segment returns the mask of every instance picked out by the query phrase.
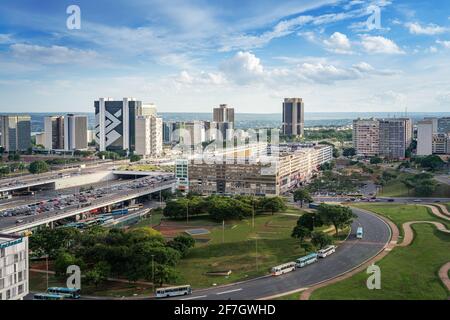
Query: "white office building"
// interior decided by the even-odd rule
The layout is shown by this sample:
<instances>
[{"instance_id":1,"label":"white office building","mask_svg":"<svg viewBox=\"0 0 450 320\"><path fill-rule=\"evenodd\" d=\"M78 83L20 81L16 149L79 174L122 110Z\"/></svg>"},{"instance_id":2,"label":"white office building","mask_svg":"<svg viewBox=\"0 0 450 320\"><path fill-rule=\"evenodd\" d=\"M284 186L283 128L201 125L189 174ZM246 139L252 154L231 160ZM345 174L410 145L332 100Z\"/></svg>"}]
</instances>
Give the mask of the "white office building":
<instances>
[{"instance_id":1,"label":"white office building","mask_svg":"<svg viewBox=\"0 0 450 320\"><path fill-rule=\"evenodd\" d=\"M162 146L163 142L162 133L162 118L157 117L153 115L145 115L136 117L135 124L135 130L136 134L135 143L135 153L142 156L147 157L157 157L162 155Z\"/></svg>"},{"instance_id":2,"label":"white office building","mask_svg":"<svg viewBox=\"0 0 450 320\"><path fill-rule=\"evenodd\" d=\"M28 254L28 238L19 236L7 235L0 234L0 300L22 300L29 292L29 288L28 281L29 277Z\"/></svg>"},{"instance_id":3,"label":"white office building","mask_svg":"<svg viewBox=\"0 0 450 320\"><path fill-rule=\"evenodd\" d=\"M417 155L421 156L425 156L433 154L433 137L434 129L433 122L430 118L430 120L426 120L420 121L417 125Z\"/></svg>"}]
</instances>

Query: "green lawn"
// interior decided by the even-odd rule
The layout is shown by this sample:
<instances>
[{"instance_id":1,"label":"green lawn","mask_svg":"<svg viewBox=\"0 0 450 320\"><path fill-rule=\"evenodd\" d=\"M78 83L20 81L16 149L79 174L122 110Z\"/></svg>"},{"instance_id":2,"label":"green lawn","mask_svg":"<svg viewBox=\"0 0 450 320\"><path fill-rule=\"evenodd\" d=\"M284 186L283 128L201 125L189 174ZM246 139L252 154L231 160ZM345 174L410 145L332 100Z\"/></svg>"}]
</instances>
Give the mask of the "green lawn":
<instances>
[{"instance_id":1,"label":"green lawn","mask_svg":"<svg viewBox=\"0 0 450 320\"><path fill-rule=\"evenodd\" d=\"M179 283L188 283L198 288L230 283L267 274L274 265L292 261L306 254L305 250L300 247L298 240L291 238L292 230L298 220L297 216L274 214L276 215L264 214L255 216L255 226L253 227L251 218L242 221L228 222L223 230L222 224L218 224L210 229L209 242L205 243L197 243L196 247L190 251L187 257L181 260L177 268L181 276ZM229 271L233 271L229 277L207 275L208 272ZM295 208L290 208L285 213L300 215L302 211ZM340 231L339 240L346 236L347 231ZM330 229L329 225L321 229Z\"/></svg>"},{"instance_id":2,"label":"green lawn","mask_svg":"<svg viewBox=\"0 0 450 320\"><path fill-rule=\"evenodd\" d=\"M302 292L298 292L296 293L295 293L283 296L280 297L275 299L276 300L299 300L300 298L300 294L301 296Z\"/></svg>"},{"instance_id":3,"label":"green lawn","mask_svg":"<svg viewBox=\"0 0 450 320\"><path fill-rule=\"evenodd\" d=\"M132 228L147 227L152 227L156 226L160 224L162 217L163 219L163 214L161 213L155 213L157 214L153 214L151 218L146 218L133 225Z\"/></svg>"},{"instance_id":4,"label":"green lawn","mask_svg":"<svg viewBox=\"0 0 450 320\"><path fill-rule=\"evenodd\" d=\"M412 226L416 234L413 243L407 247L397 247L377 264L381 269L381 290L368 290L366 286L367 275L365 271L357 274L348 279L317 290L312 295L311 299L362 299L366 300L387 299L433 299L442 300L448 297L449 293L441 282L437 274L440 267L450 260L450 236L436 230L434 226L423 224L417 224ZM357 205L364 208L372 210L389 218L398 225L408 221L417 220L427 220L444 222L430 214L427 208L418 206L396 205L378 204L374 205Z\"/></svg>"},{"instance_id":5,"label":"green lawn","mask_svg":"<svg viewBox=\"0 0 450 320\"><path fill-rule=\"evenodd\" d=\"M415 196L413 189L408 192L408 190L406 187L400 180L404 177L411 174L400 174L397 178L390 181L383 188L379 195L386 197L411 197ZM450 186L446 184L437 184L436 190L430 197L450 197Z\"/></svg>"}]
</instances>

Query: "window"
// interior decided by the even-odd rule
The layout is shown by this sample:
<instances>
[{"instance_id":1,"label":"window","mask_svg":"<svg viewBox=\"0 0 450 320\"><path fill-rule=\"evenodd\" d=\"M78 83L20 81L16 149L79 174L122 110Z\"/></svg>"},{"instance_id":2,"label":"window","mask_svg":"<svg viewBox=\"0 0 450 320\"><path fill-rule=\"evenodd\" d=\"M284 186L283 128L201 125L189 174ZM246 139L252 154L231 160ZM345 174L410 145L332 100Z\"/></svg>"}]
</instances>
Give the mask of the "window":
<instances>
[{"instance_id":1,"label":"window","mask_svg":"<svg viewBox=\"0 0 450 320\"><path fill-rule=\"evenodd\" d=\"M6 257L5 256L5 248L1 248L0 251L0 258Z\"/></svg>"},{"instance_id":2,"label":"window","mask_svg":"<svg viewBox=\"0 0 450 320\"><path fill-rule=\"evenodd\" d=\"M19 285L18 288L18 294L22 294L24 291L24 286L23 285Z\"/></svg>"}]
</instances>

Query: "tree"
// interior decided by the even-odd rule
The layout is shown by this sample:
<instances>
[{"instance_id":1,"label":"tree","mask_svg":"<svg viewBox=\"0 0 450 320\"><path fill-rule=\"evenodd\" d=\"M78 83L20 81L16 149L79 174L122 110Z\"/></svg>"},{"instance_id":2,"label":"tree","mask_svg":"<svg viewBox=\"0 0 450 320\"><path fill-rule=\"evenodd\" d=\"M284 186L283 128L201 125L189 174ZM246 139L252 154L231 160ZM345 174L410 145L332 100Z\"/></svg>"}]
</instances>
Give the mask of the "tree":
<instances>
[{"instance_id":1,"label":"tree","mask_svg":"<svg viewBox=\"0 0 450 320\"><path fill-rule=\"evenodd\" d=\"M32 162L29 166L29 172L33 174L37 174L44 173L49 171L49 165L44 161L40 160Z\"/></svg>"},{"instance_id":2,"label":"tree","mask_svg":"<svg viewBox=\"0 0 450 320\"><path fill-rule=\"evenodd\" d=\"M142 159L141 156L137 155L138 154L134 154L130 156L130 162L137 162L141 160Z\"/></svg>"},{"instance_id":3,"label":"tree","mask_svg":"<svg viewBox=\"0 0 450 320\"><path fill-rule=\"evenodd\" d=\"M301 203L301 207L303 207L304 202L308 202L309 203L313 202L313 200L308 190L306 189L296 189L293 195L294 197L294 201L298 202L299 200Z\"/></svg>"},{"instance_id":4,"label":"tree","mask_svg":"<svg viewBox=\"0 0 450 320\"><path fill-rule=\"evenodd\" d=\"M313 232L314 228L323 226L323 222L321 217L318 213L314 212L308 212L299 217L299 218L297 222L297 226L303 227Z\"/></svg>"},{"instance_id":5,"label":"tree","mask_svg":"<svg viewBox=\"0 0 450 320\"><path fill-rule=\"evenodd\" d=\"M85 273L85 280L88 284L92 284L96 287L106 281L110 273L111 269L110 265L106 262L102 261L98 262L93 268Z\"/></svg>"},{"instance_id":6,"label":"tree","mask_svg":"<svg viewBox=\"0 0 450 320\"><path fill-rule=\"evenodd\" d=\"M331 245L333 242L333 238L329 235L325 233L320 231L321 232L313 232L311 235L311 242L312 244L320 249L328 245Z\"/></svg>"},{"instance_id":7,"label":"tree","mask_svg":"<svg viewBox=\"0 0 450 320\"><path fill-rule=\"evenodd\" d=\"M262 210L267 211L271 211L272 215L276 212L284 211L287 208L284 201L281 197L275 196L277 197L267 197L261 198L260 202L260 206Z\"/></svg>"},{"instance_id":8,"label":"tree","mask_svg":"<svg viewBox=\"0 0 450 320\"><path fill-rule=\"evenodd\" d=\"M373 157L371 158L370 159L370 164L378 164L382 163L382 159L378 157Z\"/></svg>"},{"instance_id":9,"label":"tree","mask_svg":"<svg viewBox=\"0 0 450 320\"><path fill-rule=\"evenodd\" d=\"M190 248L194 247L195 243L195 241L193 237L189 235L179 235L172 240L168 242L168 246L180 252L181 256L184 257L186 256Z\"/></svg>"},{"instance_id":10,"label":"tree","mask_svg":"<svg viewBox=\"0 0 450 320\"><path fill-rule=\"evenodd\" d=\"M30 247L30 251L32 251L34 256L39 257L45 256L47 255L51 258L55 258L59 251L62 250L68 252L74 248L77 243L80 236L80 230L73 228L58 228L54 229L46 228L34 232L30 239L29 245Z\"/></svg>"},{"instance_id":11,"label":"tree","mask_svg":"<svg viewBox=\"0 0 450 320\"><path fill-rule=\"evenodd\" d=\"M311 230L302 226L296 225L298 226L295 226L292 232L291 236L300 240L300 243L304 243L303 242L305 238L310 236L311 234Z\"/></svg>"},{"instance_id":12,"label":"tree","mask_svg":"<svg viewBox=\"0 0 450 320\"><path fill-rule=\"evenodd\" d=\"M350 208L342 206L336 205L331 205L321 204L319 207L318 212L320 216L325 224L333 224L336 231L336 235L338 235L339 228L343 229L341 228L351 225L353 221L353 219L357 217Z\"/></svg>"},{"instance_id":13,"label":"tree","mask_svg":"<svg viewBox=\"0 0 450 320\"><path fill-rule=\"evenodd\" d=\"M345 148L343 151L343 156L348 157L352 157L356 155L356 149L354 148Z\"/></svg>"},{"instance_id":14,"label":"tree","mask_svg":"<svg viewBox=\"0 0 450 320\"><path fill-rule=\"evenodd\" d=\"M415 181L414 183L413 179L409 178L406 178L401 180L401 182L404 184L408 191L408 195L410 195L410 191L415 188Z\"/></svg>"},{"instance_id":15,"label":"tree","mask_svg":"<svg viewBox=\"0 0 450 320\"><path fill-rule=\"evenodd\" d=\"M57 276L64 276L66 275L67 267L71 265L79 265L80 263L79 259L78 259L73 255L65 251L62 251L62 250L57 253L54 265L55 272Z\"/></svg>"},{"instance_id":16,"label":"tree","mask_svg":"<svg viewBox=\"0 0 450 320\"><path fill-rule=\"evenodd\" d=\"M157 264L153 266L150 264L147 269L146 279L150 281L152 281L154 276L154 282L160 286L161 287L164 283L168 283L175 282L179 277L179 275L174 268L165 265Z\"/></svg>"},{"instance_id":17,"label":"tree","mask_svg":"<svg viewBox=\"0 0 450 320\"><path fill-rule=\"evenodd\" d=\"M429 169L434 171L435 170L441 169L444 165L445 164L444 162L439 156L435 155L429 155L431 156L427 156L421 159L420 164L423 168Z\"/></svg>"},{"instance_id":18,"label":"tree","mask_svg":"<svg viewBox=\"0 0 450 320\"><path fill-rule=\"evenodd\" d=\"M434 180L428 179L423 179L425 180L420 180L414 185L415 193L418 196L429 196L433 194L436 190L436 183Z\"/></svg>"}]
</instances>

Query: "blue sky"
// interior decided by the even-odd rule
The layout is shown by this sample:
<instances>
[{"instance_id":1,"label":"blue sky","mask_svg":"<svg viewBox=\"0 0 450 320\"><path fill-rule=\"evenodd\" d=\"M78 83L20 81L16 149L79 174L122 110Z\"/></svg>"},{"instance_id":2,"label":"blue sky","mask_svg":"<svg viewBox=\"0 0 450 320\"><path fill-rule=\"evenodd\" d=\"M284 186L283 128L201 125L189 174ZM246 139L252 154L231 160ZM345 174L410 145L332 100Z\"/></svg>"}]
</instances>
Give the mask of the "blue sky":
<instances>
[{"instance_id":1,"label":"blue sky","mask_svg":"<svg viewBox=\"0 0 450 320\"><path fill-rule=\"evenodd\" d=\"M283 97L303 97L308 112L370 111L450 111L450 1L360 0L298 0L294 1L266 0L215 1L161 0L99 0L65 1L3 0L0 10L0 112L93 112L93 100L99 97L121 98L127 96L156 103L160 112L210 112L213 107L224 102L233 105L238 112L252 112L269 113L280 112ZM81 12L81 30L69 30L66 26L68 5L79 5ZM378 9L381 25L374 25L366 22Z\"/></svg>"}]
</instances>

